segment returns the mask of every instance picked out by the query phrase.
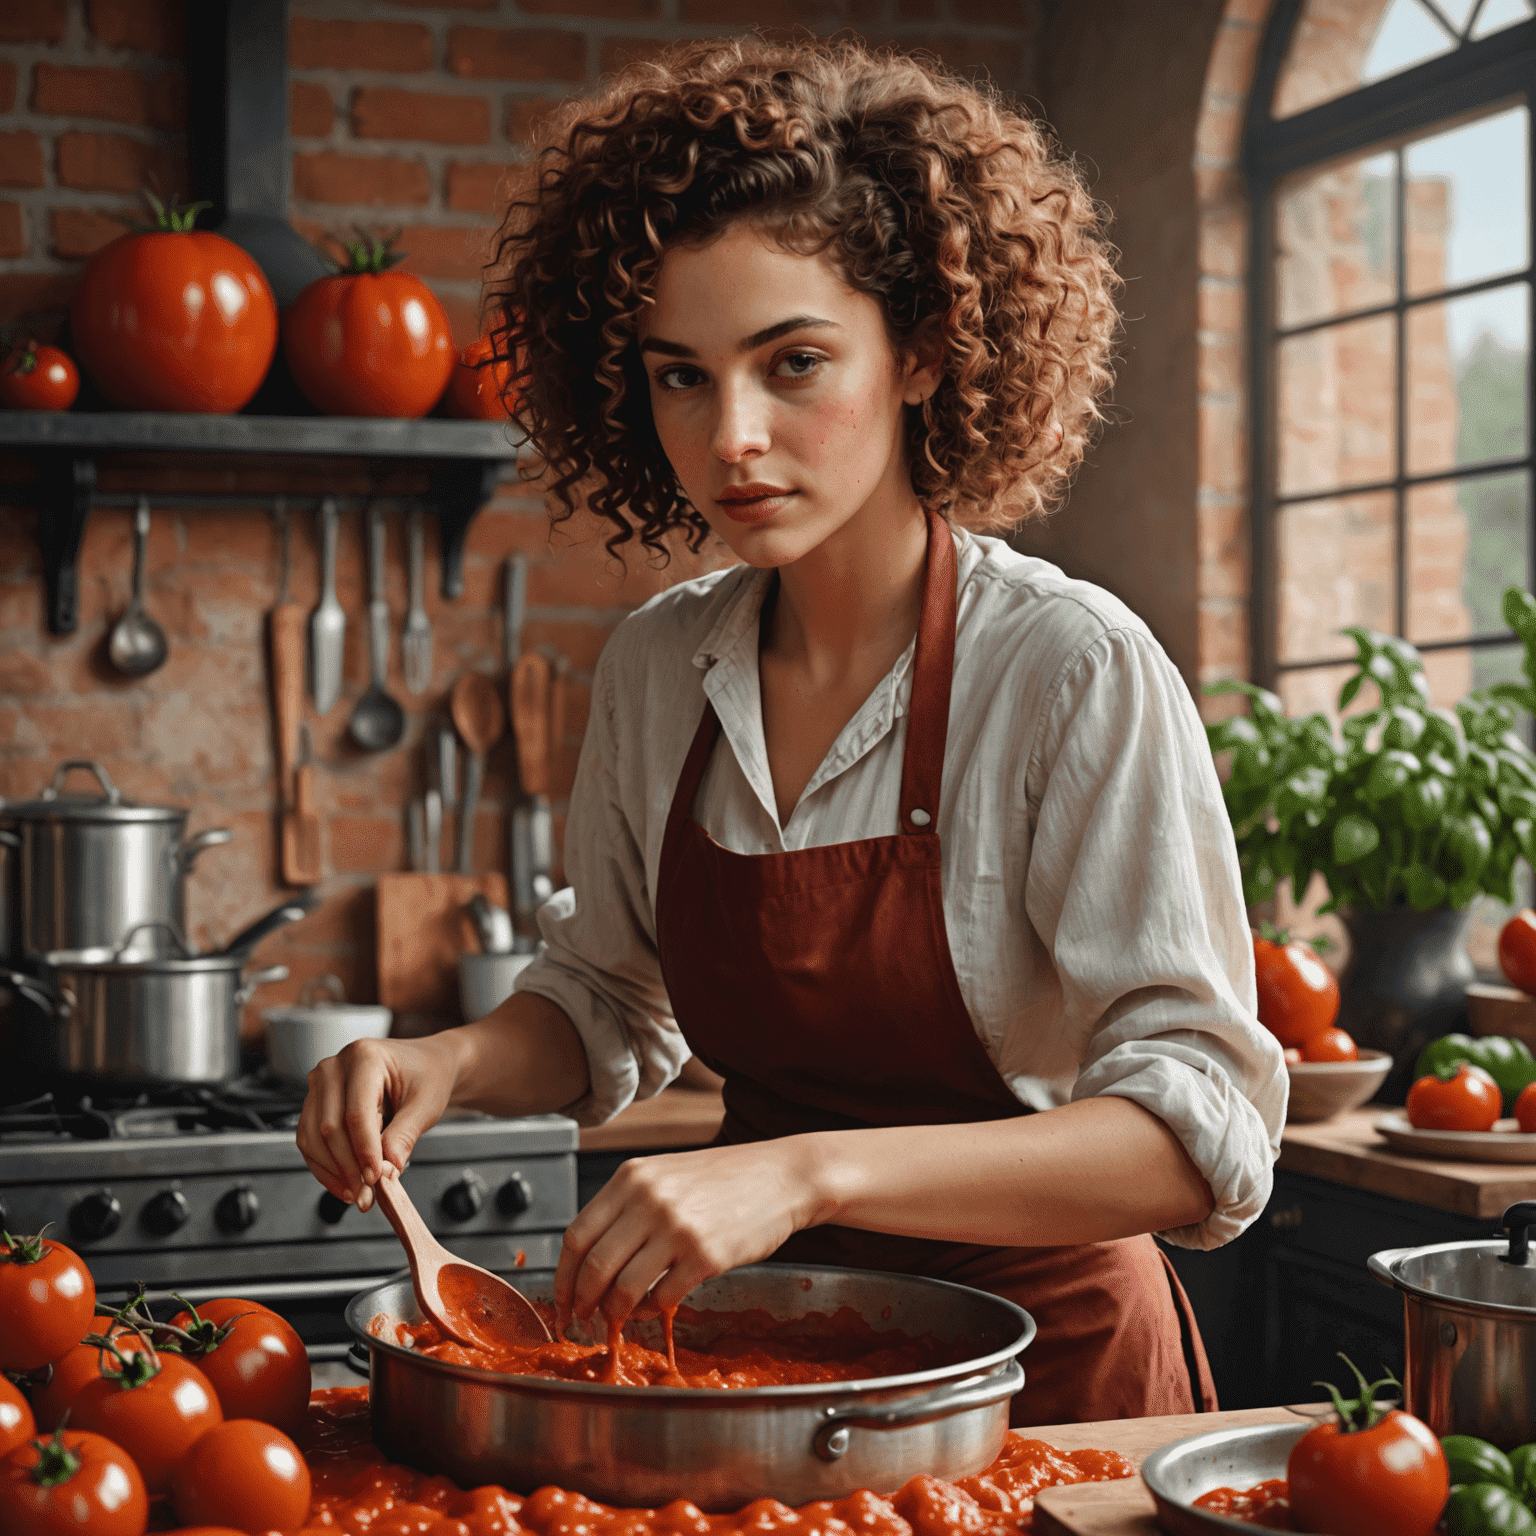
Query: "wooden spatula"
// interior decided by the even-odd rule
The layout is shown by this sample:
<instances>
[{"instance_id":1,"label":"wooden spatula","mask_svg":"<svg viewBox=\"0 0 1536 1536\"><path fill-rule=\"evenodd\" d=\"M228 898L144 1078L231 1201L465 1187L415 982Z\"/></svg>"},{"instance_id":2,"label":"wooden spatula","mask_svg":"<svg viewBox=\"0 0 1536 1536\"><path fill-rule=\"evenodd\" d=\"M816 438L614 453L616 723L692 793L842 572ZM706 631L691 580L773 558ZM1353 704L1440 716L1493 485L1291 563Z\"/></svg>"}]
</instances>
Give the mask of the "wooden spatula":
<instances>
[{"instance_id":1,"label":"wooden spatula","mask_svg":"<svg viewBox=\"0 0 1536 1536\"><path fill-rule=\"evenodd\" d=\"M454 1256L431 1234L393 1168L386 1164L384 1174L373 1188L381 1208L406 1250L417 1300L424 1314L445 1334L469 1346L508 1344L526 1347L552 1341L550 1331L532 1304L503 1278Z\"/></svg>"}]
</instances>

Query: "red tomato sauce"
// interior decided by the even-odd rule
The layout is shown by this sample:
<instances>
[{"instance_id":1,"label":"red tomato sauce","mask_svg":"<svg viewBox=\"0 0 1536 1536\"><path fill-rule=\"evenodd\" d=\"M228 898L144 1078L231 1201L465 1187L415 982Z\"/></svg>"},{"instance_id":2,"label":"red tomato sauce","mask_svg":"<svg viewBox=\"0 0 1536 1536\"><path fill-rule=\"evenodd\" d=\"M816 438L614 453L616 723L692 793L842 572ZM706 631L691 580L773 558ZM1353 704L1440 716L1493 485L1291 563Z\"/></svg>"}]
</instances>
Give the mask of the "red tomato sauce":
<instances>
[{"instance_id":1,"label":"red tomato sauce","mask_svg":"<svg viewBox=\"0 0 1536 1536\"><path fill-rule=\"evenodd\" d=\"M843 1381L898 1375L956 1363L980 1352L969 1340L945 1344L928 1335L915 1337L899 1330L876 1330L851 1307L781 1322L762 1310L719 1312L683 1308L675 1313L687 1327L689 1337L707 1348L691 1348L675 1343L672 1312L663 1313L660 1348L627 1337L611 1323L603 1344L577 1344L564 1339L533 1345L466 1345L447 1338L431 1323L409 1324L379 1314L370 1323L371 1334L446 1362L504 1373L621 1385L735 1389L778 1385Z\"/></svg>"},{"instance_id":2,"label":"red tomato sauce","mask_svg":"<svg viewBox=\"0 0 1536 1536\"><path fill-rule=\"evenodd\" d=\"M1273 1530L1290 1531L1294 1529L1290 1516L1288 1482L1284 1479L1270 1479L1245 1490L1223 1487L1211 1491L1194 1501L1194 1507L1234 1520Z\"/></svg>"},{"instance_id":3,"label":"red tomato sauce","mask_svg":"<svg viewBox=\"0 0 1536 1536\"><path fill-rule=\"evenodd\" d=\"M1134 1476L1133 1464L1112 1452L1089 1450L1068 1453L1010 1431L999 1458L980 1474L951 1483L929 1476L914 1477L889 1499L867 1491L792 1509L772 1499L758 1500L730 1515L707 1515L683 1499L656 1510L613 1508L560 1488L546 1486L525 1497L494 1485L463 1491L449 1480L388 1462L371 1440L366 1388L316 1392L299 1441L313 1476L312 1505L302 1536L590 1536L1018 1536L1031 1530L1034 1496L1041 1488Z\"/></svg>"}]
</instances>

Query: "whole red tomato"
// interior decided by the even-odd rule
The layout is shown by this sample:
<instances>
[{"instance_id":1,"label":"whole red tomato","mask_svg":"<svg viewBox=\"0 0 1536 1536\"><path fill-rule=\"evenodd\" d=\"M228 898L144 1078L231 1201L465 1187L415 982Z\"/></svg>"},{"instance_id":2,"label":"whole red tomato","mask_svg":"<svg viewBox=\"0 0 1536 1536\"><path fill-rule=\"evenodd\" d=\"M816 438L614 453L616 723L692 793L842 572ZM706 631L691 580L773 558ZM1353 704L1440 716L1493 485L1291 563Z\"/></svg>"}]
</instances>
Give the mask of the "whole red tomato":
<instances>
[{"instance_id":1,"label":"whole red tomato","mask_svg":"<svg viewBox=\"0 0 1536 1536\"><path fill-rule=\"evenodd\" d=\"M224 1525L259 1536L267 1531L295 1531L305 1524L311 1497L311 1478L305 1460L292 1440L278 1429L253 1419L230 1419L203 1434L176 1467L171 1480L171 1498L180 1522L189 1525Z\"/></svg>"},{"instance_id":2,"label":"whole red tomato","mask_svg":"<svg viewBox=\"0 0 1536 1536\"><path fill-rule=\"evenodd\" d=\"M38 1422L46 1432L52 1432L71 1408L80 1389L101 1374L102 1351L98 1345L77 1343L52 1362L47 1380L33 1391L33 1408ZM145 1347L142 1338L131 1332L119 1332L112 1335L114 1345L124 1354L136 1352ZM99 1315L92 1318L87 1332L104 1337L114 1325L114 1318Z\"/></svg>"},{"instance_id":3,"label":"whole red tomato","mask_svg":"<svg viewBox=\"0 0 1536 1536\"><path fill-rule=\"evenodd\" d=\"M80 383L78 371L72 359L60 349L27 339L13 348L0 367L0 406L12 409L47 411L66 411L77 397Z\"/></svg>"},{"instance_id":4,"label":"whole red tomato","mask_svg":"<svg viewBox=\"0 0 1536 1536\"><path fill-rule=\"evenodd\" d=\"M65 1429L48 1440L35 1440L16 1449L0 1461L0 1536L143 1536L148 1524L148 1502L144 1482L132 1458L116 1444L99 1434Z\"/></svg>"},{"instance_id":5,"label":"whole red tomato","mask_svg":"<svg viewBox=\"0 0 1536 1536\"><path fill-rule=\"evenodd\" d=\"M1302 1060L1309 1062L1333 1062L1354 1061L1359 1059L1359 1053L1354 1039L1345 1031L1336 1027L1330 1027L1309 1037L1301 1048Z\"/></svg>"},{"instance_id":6,"label":"whole red tomato","mask_svg":"<svg viewBox=\"0 0 1536 1536\"><path fill-rule=\"evenodd\" d=\"M1339 1008L1339 990L1335 978L1310 946L1297 941L1275 942L1255 935L1254 944L1259 1019L1285 1047L1303 1047L1308 1039L1333 1025Z\"/></svg>"},{"instance_id":7,"label":"whole red tomato","mask_svg":"<svg viewBox=\"0 0 1536 1536\"><path fill-rule=\"evenodd\" d=\"M419 278L389 268L400 257L382 240L348 243L349 265L332 275L318 279L303 289L283 318L283 351L295 380L307 398L324 414L382 417L421 417L437 403L448 383L456 361L448 319L438 300Z\"/></svg>"},{"instance_id":8,"label":"whole red tomato","mask_svg":"<svg viewBox=\"0 0 1536 1536\"><path fill-rule=\"evenodd\" d=\"M260 1420L293 1435L303 1422L311 1391L311 1369L303 1343L291 1325L279 1315L255 1303L236 1299L216 1299L172 1317L171 1325L189 1334L180 1349L195 1362L211 1383L227 1420Z\"/></svg>"},{"instance_id":9,"label":"whole red tomato","mask_svg":"<svg viewBox=\"0 0 1536 1536\"><path fill-rule=\"evenodd\" d=\"M1502 1113L1502 1094L1490 1075L1480 1067L1462 1062L1417 1079L1408 1092L1406 1107L1409 1123L1416 1128L1453 1131L1490 1131Z\"/></svg>"},{"instance_id":10,"label":"whole red tomato","mask_svg":"<svg viewBox=\"0 0 1536 1536\"><path fill-rule=\"evenodd\" d=\"M1515 1103L1515 1115L1521 1132L1527 1134L1536 1134L1536 1083L1531 1083L1522 1090Z\"/></svg>"},{"instance_id":11,"label":"whole red tomato","mask_svg":"<svg viewBox=\"0 0 1536 1536\"><path fill-rule=\"evenodd\" d=\"M494 343L492 337L482 337L460 351L449 385L448 402L454 414L462 418L505 421L516 412L519 402L517 391L509 391L512 368L509 360L495 361Z\"/></svg>"},{"instance_id":12,"label":"whole red tomato","mask_svg":"<svg viewBox=\"0 0 1536 1536\"><path fill-rule=\"evenodd\" d=\"M1503 926L1499 935L1497 948L1500 967L1509 982L1518 989L1529 994L1536 995L1536 911L1526 908L1513 915Z\"/></svg>"},{"instance_id":13,"label":"whole red tomato","mask_svg":"<svg viewBox=\"0 0 1536 1536\"><path fill-rule=\"evenodd\" d=\"M197 1367L173 1354L148 1350L133 1354L120 1352L106 1361L105 1370L77 1392L71 1413L71 1423L107 1437L123 1447L137 1464L151 1496L167 1491L174 1466L201 1436L224 1419L213 1389Z\"/></svg>"},{"instance_id":14,"label":"whole red tomato","mask_svg":"<svg viewBox=\"0 0 1536 1536\"><path fill-rule=\"evenodd\" d=\"M0 1371L29 1372L47 1365L79 1341L88 1330L94 1312L95 1288L90 1272L71 1250L59 1243L39 1237L16 1237L0 1232Z\"/></svg>"},{"instance_id":15,"label":"whole red tomato","mask_svg":"<svg viewBox=\"0 0 1536 1536\"><path fill-rule=\"evenodd\" d=\"M36 1423L33 1410L18 1388L6 1377L0 1375L0 1458L29 1440L36 1434Z\"/></svg>"},{"instance_id":16,"label":"whole red tomato","mask_svg":"<svg viewBox=\"0 0 1536 1536\"><path fill-rule=\"evenodd\" d=\"M196 210L167 209L152 199L158 226L122 236L92 257L76 291L71 308L72 332L80 362L113 406L136 410L220 413L236 412L255 395L275 354L278 331L277 305L261 268L242 248L216 234L192 228Z\"/></svg>"}]
</instances>

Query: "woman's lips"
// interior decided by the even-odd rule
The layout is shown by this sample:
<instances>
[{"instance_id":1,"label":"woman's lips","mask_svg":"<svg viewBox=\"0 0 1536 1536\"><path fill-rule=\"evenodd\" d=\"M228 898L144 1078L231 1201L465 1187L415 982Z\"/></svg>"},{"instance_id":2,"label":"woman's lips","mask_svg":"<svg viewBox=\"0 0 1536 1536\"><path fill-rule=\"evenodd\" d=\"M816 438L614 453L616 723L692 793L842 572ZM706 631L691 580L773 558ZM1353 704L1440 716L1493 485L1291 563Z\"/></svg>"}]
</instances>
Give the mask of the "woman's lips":
<instances>
[{"instance_id":1,"label":"woman's lips","mask_svg":"<svg viewBox=\"0 0 1536 1536\"><path fill-rule=\"evenodd\" d=\"M741 523L757 523L771 517L784 508L796 493L792 491L774 491L751 497L718 498L717 503L731 520Z\"/></svg>"}]
</instances>

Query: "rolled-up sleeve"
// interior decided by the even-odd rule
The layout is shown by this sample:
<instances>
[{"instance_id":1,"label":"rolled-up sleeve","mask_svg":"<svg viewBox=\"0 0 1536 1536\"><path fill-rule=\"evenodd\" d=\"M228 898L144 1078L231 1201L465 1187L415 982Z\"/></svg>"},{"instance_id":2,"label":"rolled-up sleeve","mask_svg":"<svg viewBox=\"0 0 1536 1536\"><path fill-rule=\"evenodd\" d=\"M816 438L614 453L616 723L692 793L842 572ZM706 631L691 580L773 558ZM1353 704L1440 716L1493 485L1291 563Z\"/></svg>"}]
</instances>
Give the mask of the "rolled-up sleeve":
<instances>
[{"instance_id":1,"label":"rolled-up sleeve","mask_svg":"<svg viewBox=\"0 0 1536 1536\"><path fill-rule=\"evenodd\" d=\"M1147 634L1128 627L1103 633L1062 667L1030 757L1028 777L1036 806L1026 893L1028 918L1055 961L1069 1035L1081 1043L1074 1099L1116 1094L1134 1100L1168 1124L1211 1187L1215 1207L1203 1223L1159 1234L1177 1245L1207 1249L1231 1240L1260 1214L1269 1196L1289 1089L1281 1052L1275 1038L1257 1022L1252 954L1233 837L1197 712L1176 670Z\"/></svg>"},{"instance_id":2,"label":"rolled-up sleeve","mask_svg":"<svg viewBox=\"0 0 1536 1536\"><path fill-rule=\"evenodd\" d=\"M545 996L568 1016L584 1043L589 1069L590 1091L563 1111L583 1125L603 1124L635 1099L653 1096L674 1079L690 1052L673 1019L661 975L643 853L623 803L618 773L614 712L613 643L609 643L594 678L591 713L570 798L563 852L568 886L544 904L537 915L546 950L518 976L515 989Z\"/></svg>"}]
</instances>

